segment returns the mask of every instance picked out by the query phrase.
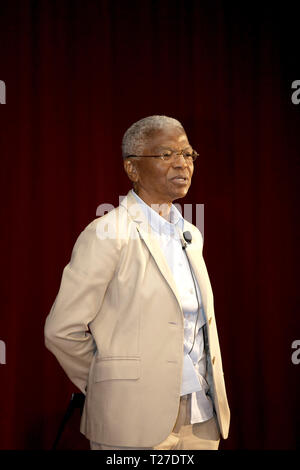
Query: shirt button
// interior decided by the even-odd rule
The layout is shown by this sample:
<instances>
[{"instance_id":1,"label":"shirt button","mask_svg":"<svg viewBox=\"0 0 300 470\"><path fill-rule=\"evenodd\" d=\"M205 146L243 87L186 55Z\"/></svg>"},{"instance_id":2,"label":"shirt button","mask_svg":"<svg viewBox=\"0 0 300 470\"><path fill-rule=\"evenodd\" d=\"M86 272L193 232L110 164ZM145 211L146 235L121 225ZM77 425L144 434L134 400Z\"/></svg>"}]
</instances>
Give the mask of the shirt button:
<instances>
[{"instance_id":1,"label":"shirt button","mask_svg":"<svg viewBox=\"0 0 300 470\"><path fill-rule=\"evenodd\" d=\"M215 355L212 359L212 363L214 366L215 360Z\"/></svg>"}]
</instances>

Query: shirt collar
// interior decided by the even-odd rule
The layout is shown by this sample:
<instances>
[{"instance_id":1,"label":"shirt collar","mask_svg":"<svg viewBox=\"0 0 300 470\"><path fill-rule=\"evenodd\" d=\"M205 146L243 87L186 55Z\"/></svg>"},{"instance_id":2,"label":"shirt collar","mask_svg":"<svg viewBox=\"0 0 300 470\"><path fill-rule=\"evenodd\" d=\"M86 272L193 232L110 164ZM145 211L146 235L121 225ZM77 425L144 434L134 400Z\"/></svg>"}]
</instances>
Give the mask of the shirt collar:
<instances>
[{"instance_id":1,"label":"shirt collar","mask_svg":"<svg viewBox=\"0 0 300 470\"><path fill-rule=\"evenodd\" d=\"M130 190L142 208L152 228L155 232L159 234L174 235L177 227L183 232L184 220L181 214L174 204L172 204L170 210L170 222L161 216L153 209L147 204L136 194L134 190Z\"/></svg>"}]
</instances>

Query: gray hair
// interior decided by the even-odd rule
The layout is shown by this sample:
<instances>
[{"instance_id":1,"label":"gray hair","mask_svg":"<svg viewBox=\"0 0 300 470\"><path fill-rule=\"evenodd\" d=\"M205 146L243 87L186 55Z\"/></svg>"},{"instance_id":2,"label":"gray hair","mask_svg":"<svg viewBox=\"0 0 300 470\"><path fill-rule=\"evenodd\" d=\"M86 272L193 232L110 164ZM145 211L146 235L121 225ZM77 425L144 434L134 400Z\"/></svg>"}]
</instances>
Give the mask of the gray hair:
<instances>
[{"instance_id":1,"label":"gray hair","mask_svg":"<svg viewBox=\"0 0 300 470\"><path fill-rule=\"evenodd\" d=\"M149 139L154 132L164 129L176 128L181 129L184 133L185 131L181 123L177 120L173 118L162 115L154 115L141 119L130 126L125 133L122 140L122 151L123 159L130 155L139 155L143 150L147 139Z\"/></svg>"}]
</instances>

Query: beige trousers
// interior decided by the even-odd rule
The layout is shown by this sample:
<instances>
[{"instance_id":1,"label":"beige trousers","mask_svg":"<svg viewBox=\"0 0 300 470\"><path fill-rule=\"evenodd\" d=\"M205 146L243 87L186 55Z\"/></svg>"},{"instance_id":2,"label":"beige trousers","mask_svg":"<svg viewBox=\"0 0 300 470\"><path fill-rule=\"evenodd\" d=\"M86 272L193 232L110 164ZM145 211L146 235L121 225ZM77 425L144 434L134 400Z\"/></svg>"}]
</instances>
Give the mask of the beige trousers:
<instances>
[{"instance_id":1,"label":"beige trousers","mask_svg":"<svg viewBox=\"0 0 300 470\"><path fill-rule=\"evenodd\" d=\"M209 420L204 422L194 424L190 424L191 408L191 395L183 395L180 400L180 404L176 422L172 432L163 442L153 447L124 447L110 446L90 441L91 450L174 450L217 450L219 445L220 438L220 434L217 422L215 416Z\"/></svg>"}]
</instances>

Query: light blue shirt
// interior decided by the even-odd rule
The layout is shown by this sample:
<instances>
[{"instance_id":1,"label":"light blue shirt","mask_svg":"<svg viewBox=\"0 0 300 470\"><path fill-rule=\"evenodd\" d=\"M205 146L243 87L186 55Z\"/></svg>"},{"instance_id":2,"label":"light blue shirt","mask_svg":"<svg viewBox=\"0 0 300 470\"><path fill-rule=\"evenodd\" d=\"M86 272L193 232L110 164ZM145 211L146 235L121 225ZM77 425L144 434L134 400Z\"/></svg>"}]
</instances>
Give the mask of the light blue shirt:
<instances>
[{"instance_id":1,"label":"light blue shirt","mask_svg":"<svg viewBox=\"0 0 300 470\"><path fill-rule=\"evenodd\" d=\"M184 219L176 207L172 205L170 211L170 223L148 205L132 190L132 193L141 206L149 222L158 241L172 273L176 284L184 316L184 356L181 395L191 394L191 424L204 421L210 419L213 415L213 408L212 403L207 394L209 388L205 379L206 371L206 356L204 348L203 327L206 321L204 311L201 300L201 294L195 275L194 278L200 304L200 310L196 330L196 335L194 345L192 351L188 354L193 344L195 331L195 326L198 310L198 303L192 275L186 255L182 247L179 234L183 232L184 226Z\"/></svg>"}]
</instances>

